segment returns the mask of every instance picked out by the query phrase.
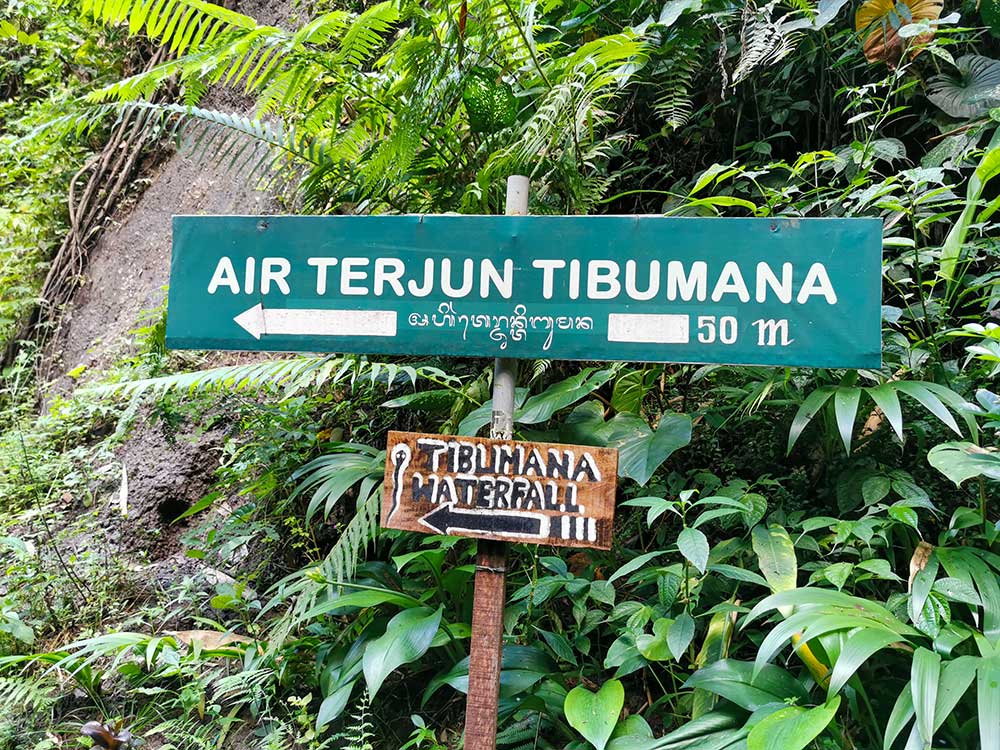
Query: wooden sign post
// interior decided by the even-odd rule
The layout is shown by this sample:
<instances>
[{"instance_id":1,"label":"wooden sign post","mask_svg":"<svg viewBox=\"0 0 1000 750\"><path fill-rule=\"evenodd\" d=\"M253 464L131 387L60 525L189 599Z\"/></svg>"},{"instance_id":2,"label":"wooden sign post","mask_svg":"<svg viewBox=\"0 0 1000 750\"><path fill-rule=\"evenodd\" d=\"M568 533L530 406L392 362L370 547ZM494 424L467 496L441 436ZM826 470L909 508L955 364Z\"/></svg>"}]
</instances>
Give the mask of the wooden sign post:
<instances>
[{"instance_id":1,"label":"wooden sign post","mask_svg":"<svg viewBox=\"0 0 1000 750\"><path fill-rule=\"evenodd\" d=\"M484 540L479 543L475 578L465 732L465 747L469 750L495 750L502 654L503 610L505 599L506 543ZM493 403L490 436L495 439L511 439L513 434L513 418L517 360L497 357L494 362ZM509 215L527 215L530 182L527 176L513 175L508 177L505 213Z\"/></svg>"},{"instance_id":2,"label":"wooden sign post","mask_svg":"<svg viewBox=\"0 0 1000 750\"><path fill-rule=\"evenodd\" d=\"M507 541L608 548L611 542L617 471L617 451L609 449L512 441L517 360L497 357L494 364L493 403L490 439L391 432L388 438L381 527L479 538L475 577L464 746L467 750L495 750L501 668ZM506 214L521 215L527 213L528 178L521 176L508 177Z\"/></svg>"},{"instance_id":3,"label":"wooden sign post","mask_svg":"<svg viewBox=\"0 0 1000 750\"><path fill-rule=\"evenodd\" d=\"M416 433L389 432L381 521L383 528L479 538L473 608L465 739L466 750L492 750L495 745L503 623L506 545L510 541L608 549L612 541L618 457L615 449L513 441L511 412L496 414L513 403L505 400L495 412L493 434L506 433L490 439Z\"/></svg>"}]
</instances>

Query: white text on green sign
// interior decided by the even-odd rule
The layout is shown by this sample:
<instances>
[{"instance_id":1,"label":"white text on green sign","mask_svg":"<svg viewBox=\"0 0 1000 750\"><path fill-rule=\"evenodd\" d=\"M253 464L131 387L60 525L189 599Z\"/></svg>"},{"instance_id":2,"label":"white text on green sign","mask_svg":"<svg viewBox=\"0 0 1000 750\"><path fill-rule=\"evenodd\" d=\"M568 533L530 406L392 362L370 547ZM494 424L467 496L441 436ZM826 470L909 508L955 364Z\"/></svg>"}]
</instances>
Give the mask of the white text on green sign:
<instances>
[{"instance_id":1,"label":"white text on green sign","mask_svg":"<svg viewBox=\"0 0 1000 750\"><path fill-rule=\"evenodd\" d=\"M659 217L566 217L400 216L392 217L176 217L167 342L173 347L460 355L865 367L878 366L880 347L880 223L875 220L668 219Z\"/></svg>"}]
</instances>

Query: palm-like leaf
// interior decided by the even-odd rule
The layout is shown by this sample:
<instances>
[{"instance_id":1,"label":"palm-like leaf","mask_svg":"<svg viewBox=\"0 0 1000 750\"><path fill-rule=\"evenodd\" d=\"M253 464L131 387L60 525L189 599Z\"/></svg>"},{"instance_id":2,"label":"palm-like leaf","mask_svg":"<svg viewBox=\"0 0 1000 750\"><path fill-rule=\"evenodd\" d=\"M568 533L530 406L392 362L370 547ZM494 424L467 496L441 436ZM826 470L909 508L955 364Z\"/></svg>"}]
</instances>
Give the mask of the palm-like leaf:
<instances>
[{"instance_id":1,"label":"palm-like leaf","mask_svg":"<svg viewBox=\"0 0 1000 750\"><path fill-rule=\"evenodd\" d=\"M294 473L292 479L301 481L293 496L312 491L305 519L309 521L322 506L324 518L328 517L339 500L355 485L362 483L361 494L365 496L359 503L363 502L381 480L385 463L385 453L361 444L338 444L332 452L314 459Z\"/></svg>"},{"instance_id":2,"label":"palm-like leaf","mask_svg":"<svg viewBox=\"0 0 1000 750\"><path fill-rule=\"evenodd\" d=\"M951 430L961 437L962 432L952 412L959 414L973 436L977 433L978 428L970 406L961 396L950 389L932 382L922 381L890 381L878 386L861 388L847 385L823 386L810 393L804 400L794 416L789 434L787 451L790 452L806 427L829 402L833 400L838 431L846 451L850 452L854 425L862 394L868 396L879 409L899 439L903 441L903 415L898 394L907 395L922 406Z\"/></svg>"}]
</instances>

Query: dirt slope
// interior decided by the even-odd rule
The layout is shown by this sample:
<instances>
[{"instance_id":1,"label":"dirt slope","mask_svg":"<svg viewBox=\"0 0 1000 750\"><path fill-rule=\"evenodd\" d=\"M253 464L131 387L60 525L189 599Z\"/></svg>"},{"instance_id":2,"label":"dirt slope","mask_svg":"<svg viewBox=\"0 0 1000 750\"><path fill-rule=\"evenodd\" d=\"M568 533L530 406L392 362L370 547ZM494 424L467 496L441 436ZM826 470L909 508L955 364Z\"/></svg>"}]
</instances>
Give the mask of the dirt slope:
<instances>
[{"instance_id":1,"label":"dirt slope","mask_svg":"<svg viewBox=\"0 0 1000 750\"><path fill-rule=\"evenodd\" d=\"M65 373L82 366L91 371L99 371L132 346L130 333L142 320L145 313L159 307L165 299L170 259L171 219L174 214L241 214L274 213L275 202L238 177L192 161L182 152L167 160L152 177L151 185L128 214L117 218L105 232L92 253L85 283L77 292L53 342L49 372L55 376L54 388L58 391L67 390Z\"/></svg>"},{"instance_id":2,"label":"dirt slope","mask_svg":"<svg viewBox=\"0 0 1000 750\"><path fill-rule=\"evenodd\" d=\"M280 208L275 198L256 189L257 181L213 163L194 159L184 145L144 178L150 184L134 204L119 209L92 250L83 281L52 338L41 371L48 384L46 402L98 377L112 362L136 349L134 330L149 323L150 314L161 315L169 276L172 216L182 214L273 214ZM219 447L227 435L217 430L200 432L197 425L186 424L177 435L168 435L142 412L115 456L128 475L127 518L117 509L118 479L93 489L101 496L97 507L88 511L77 497L64 498L63 509L71 519L93 514L100 527L106 529L104 554L125 555L133 567L150 569L140 576L147 584L166 587L172 580L198 566L185 558L180 540L188 525L171 523L181 511L208 493L219 463ZM278 23L294 29L290 3L278 0L238 3L236 9L267 23ZM251 102L230 91L214 91L202 106L249 115ZM213 362L247 361L257 355L224 355L213 358ZM88 545L81 537L78 552Z\"/></svg>"},{"instance_id":3,"label":"dirt slope","mask_svg":"<svg viewBox=\"0 0 1000 750\"><path fill-rule=\"evenodd\" d=\"M183 147L148 176L150 184L139 200L114 218L91 253L86 278L63 317L49 347L44 376L50 383L50 394L66 393L133 348L131 332L141 324L145 313L163 305L169 275L171 216L179 214L253 214L276 213L276 200L256 190L255 182L222 166L192 159ZM266 23L295 28L292 3L279 0L257 0L235 4L237 10ZM229 91L212 92L203 106L248 114L251 102ZM72 380L65 373L82 369L83 376Z\"/></svg>"}]
</instances>

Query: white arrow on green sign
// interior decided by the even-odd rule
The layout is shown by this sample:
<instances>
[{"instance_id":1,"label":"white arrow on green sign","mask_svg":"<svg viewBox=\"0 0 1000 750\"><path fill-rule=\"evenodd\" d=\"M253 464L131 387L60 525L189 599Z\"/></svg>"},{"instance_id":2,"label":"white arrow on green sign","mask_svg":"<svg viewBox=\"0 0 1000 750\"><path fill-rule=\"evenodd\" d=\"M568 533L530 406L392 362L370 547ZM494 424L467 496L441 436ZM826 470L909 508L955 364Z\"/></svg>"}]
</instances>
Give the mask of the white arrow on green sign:
<instances>
[{"instance_id":1,"label":"white arrow on green sign","mask_svg":"<svg viewBox=\"0 0 1000 750\"><path fill-rule=\"evenodd\" d=\"M174 348L336 352L847 367L879 367L881 347L881 222L874 219L715 219L655 217L437 216L183 216L175 217L166 342Z\"/></svg>"}]
</instances>

